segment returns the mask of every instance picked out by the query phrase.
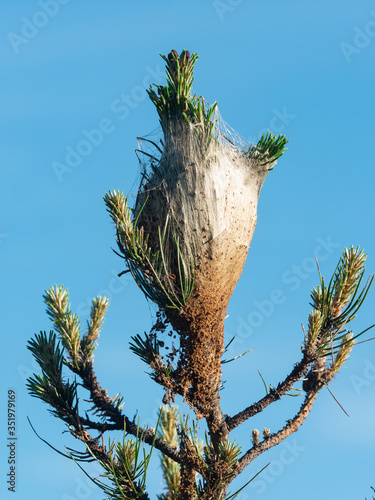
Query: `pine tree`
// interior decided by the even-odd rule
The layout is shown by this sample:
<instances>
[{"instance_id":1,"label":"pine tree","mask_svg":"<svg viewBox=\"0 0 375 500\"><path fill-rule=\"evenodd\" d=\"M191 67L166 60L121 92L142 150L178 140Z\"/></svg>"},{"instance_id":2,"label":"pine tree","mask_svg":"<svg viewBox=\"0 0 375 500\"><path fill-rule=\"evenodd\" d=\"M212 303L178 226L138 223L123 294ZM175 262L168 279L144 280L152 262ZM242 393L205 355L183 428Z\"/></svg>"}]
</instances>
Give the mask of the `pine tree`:
<instances>
[{"instance_id":1,"label":"pine tree","mask_svg":"<svg viewBox=\"0 0 375 500\"><path fill-rule=\"evenodd\" d=\"M362 286L366 257L362 249L352 247L345 249L329 283L322 277L318 268L319 284L311 293L311 311L303 338L301 359L294 365L287 377L273 388L266 386L265 396L231 417L223 413L220 397L223 356L228 346L224 346L224 324L228 303L242 271L256 224L258 198L264 181L286 149L287 139L282 135L264 134L257 144L246 144L220 117L216 103L210 105L201 97L192 94L193 72L198 55L172 50L167 57L162 56L166 64L166 86L150 86L148 94L159 115L162 136L159 141L143 138L137 151L142 170L142 179L134 206L128 206L128 197L119 191L108 192L103 199L115 228L119 255L126 267L120 274L129 272L146 297L157 305L156 321L150 332L131 337L130 348L148 367L151 378L165 389L157 426L143 428L124 409L123 397L119 394L111 398L97 380L94 369L94 354L109 302L104 296L94 298L86 331L81 332L80 319L71 311L67 289L54 285L44 295L47 313L53 324L53 332L39 332L28 345L42 372L28 379L28 392L49 405L51 413L64 422L71 435L84 444L84 450L68 451L65 455L79 463L95 459L103 469L103 477L94 481L110 499L148 499L146 475L151 456L155 448L161 455L161 468L165 482L165 493L158 496L159 500L234 499L239 492L228 493L229 484L262 453L281 442L297 430L307 417L320 390L329 384L348 358L357 338L348 327L364 301L373 280L373 276ZM300 395L302 402L299 409L280 430L252 430L252 443L240 445L230 439L230 432L291 392ZM92 408L83 415L80 406L81 391L87 391ZM191 415L182 415L174 403L178 396L193 410ZM204 437L198 435L197 421L201 419L205 420L207 431ZM107 434L122 430L121 439L103 439ZM75 377L66 378L65 371L71 372Z\"/></svg>"}]
</instances>

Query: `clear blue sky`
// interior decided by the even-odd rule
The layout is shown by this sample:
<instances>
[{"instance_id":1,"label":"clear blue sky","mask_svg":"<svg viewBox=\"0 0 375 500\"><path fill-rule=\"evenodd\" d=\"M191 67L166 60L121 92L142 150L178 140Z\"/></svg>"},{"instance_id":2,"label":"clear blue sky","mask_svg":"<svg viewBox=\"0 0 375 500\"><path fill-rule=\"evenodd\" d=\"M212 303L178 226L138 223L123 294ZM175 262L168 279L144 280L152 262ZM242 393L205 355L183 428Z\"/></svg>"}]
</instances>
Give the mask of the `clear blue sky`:
<instances>
[{"instance_id":1,"label":"clear blue sky","mask_svg":"<svg viewBox=\"0 0 375 500\"><path fill-rule=\"evenodd\" d=\"M6 489L7 463L5 410L7 389L14 388L17 394L17 500L47 499L102 499L101 491L85 486L86 479L76 466L51 450L34 435L26 419L27 414L40 434L59 449L76 445L42 403L28 396L24 381L34 367L25 343L35 332L51 329L42 300L43 290L55 283L69 287L73 310L81 314L84 326L91 296L108 294L111 304L96 356L97 375L112 396L121 390L125 397L125 412L132 417L137 410L142 422L153 424L161 390L147 376L144 365L128 350L129 337L150 328L153 310L131 280L115 278L123 263L111 252L115 236L101 197L108 189L118 188L134 194L139 174L135 153L137 136L149 133L159 125L156 113L145 94L144 85L162 82L163 62L157 53L185 49L200 53L193 90L211 102L217 100L223 118L244 137L256 141L264 129L288 135L288 150L265 182L260 198L258 224L244 271L229 307L226 331L228 338L237 333L233 355L252 348L253 352L224 368L225 390L222 397L223 410L231 415L264 395L258 369L272 386L285 376L299 358L302 339L301 322L306 324L310 290L318 282L312 259L318 255L323 274L330 275L345 246L360 245L368 254L368 273L375 272L374 191L374 119L375 7L373 2L305 1L300 0L256 2L242 0L167 2L21 0L1 2L0 11L0 139L1 205L0 236L2 353L1 358L1 498L12 498ZM241 495L240 500L362 499L371 497L370 485L375 486L375 343L359 345L330 388L350 415L348 419L327 391L322 391L311 414L298 433L254 462L236 483L238 487L271 460L269 469ZM236 437L246 450L253 427L279 429L301 402L292 399L267 411L253 423L246 423ZM374 322L374 289L353 326L357 333ZM148 476L152 499L160 489L160 473L156 459ZM269 314L254 315L277 289L282 298ZM90 133L94 146L81 145ZM101 137L91 130L101 128Z\"/></svg>"}]
</instances>

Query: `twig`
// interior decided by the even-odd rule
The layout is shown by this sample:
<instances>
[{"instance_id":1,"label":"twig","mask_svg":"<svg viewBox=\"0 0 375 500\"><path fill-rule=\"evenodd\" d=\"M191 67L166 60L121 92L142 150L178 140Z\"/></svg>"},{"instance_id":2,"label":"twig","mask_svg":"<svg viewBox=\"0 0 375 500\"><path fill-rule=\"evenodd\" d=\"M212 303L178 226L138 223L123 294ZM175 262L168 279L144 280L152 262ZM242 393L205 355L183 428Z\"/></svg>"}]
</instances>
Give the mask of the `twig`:
<instances>
[{"instance_id":1,"label":"twig","mask_svg":"<svg viewBox=\"0 0 375 500\"><path fill-rule=\"evenodd\" d=\"M127 433L137 437L141 435L144 442L151 445L176 462L180 463L181 457L178 449L170 445L159 437L155 437L155 431L152 429L144 429L134 423L115 406L100 385L93 370L93 364L90 360L83 369L82 365L77 368L71 366L71 369L83 380L83 385L90 393L91 400L100 412L113 422L111 429L116 430L126 430ZM81 422L85 426L85 419Z\"/></svg>"},{"instance_id":2,"label":"twig","mask_svg":"<svg viewBox=\"0 0 375 500\"><path fill-rule=\"evenodd\" d=\"M279 383L277 387L273 389L264 397L254 404L226 420L227 427L229 432L248 419L264 410L269 405L283 396L293 385L297 381L307 374L307 372L312 359L305 353L301 361L295 365L292 371L283 382Z\"/></svg>"},{"instance_id":3,"label":"twig","mask_svg":"<svg viewBox=\"0 0 375 500\"><path fill-rule=\"evenodd\" d=\"M238 466L235 471L235 476L241 473L247 465L248 465L263 452L280 443L287 437L296 431L302 425L310 411L317 395L317 391L314 389L307 393L304 401L299 411L293 419L288 421L286 425L281 430L276 433L271 435L258 444L249 449L238 461Z\"/></svg>"}]
</instances>

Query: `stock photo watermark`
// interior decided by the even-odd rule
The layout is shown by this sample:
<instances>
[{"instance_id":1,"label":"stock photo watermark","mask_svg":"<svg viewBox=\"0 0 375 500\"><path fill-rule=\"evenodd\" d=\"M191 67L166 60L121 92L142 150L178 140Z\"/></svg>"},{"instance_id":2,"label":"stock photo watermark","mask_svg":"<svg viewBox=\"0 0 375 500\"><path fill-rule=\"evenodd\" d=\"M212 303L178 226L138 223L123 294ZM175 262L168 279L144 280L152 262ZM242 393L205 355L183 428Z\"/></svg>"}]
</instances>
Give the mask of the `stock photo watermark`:
<instances>
[{"instance_id":1,"label":"stock photo watermark","mask_svg":"<svg viewBox=\"0 0 375 500\"><path fill-rule=\"evenodd\" d=\"M0 233L0 246L2 242L6 239L7 239L8 235L9 234L4 233Z\"/></svg>"},{"instance_id":2,"label":"stock photo watermark","mask_svg":"<svg viewBox=\"0 0 375 500\"><path fill-rule=\"evenodd\" d=\"M233 12L237 6L244 2L242 1L244 0L228 0L224 1L220 0L213 0L212 5L217 15L221 21L223 21L226 15Z\"/></svg>"},{"instance_id":3,"label":"stock photo watermark","mask_svg":"<svg viewBox=\"0 0 375 500\"><path fill-rule=\"evenodd\" d=\"M283 272L280 278L281 284L279 288L274 288L269 295L261 300L254 300L252 303L252 309L246 318L241 317L237 317L237 321L236 335L229 348L231 352L236 344L242 344L245 340L252 336L255 330L261 327L266 319L272 316L278 306L282 305L287 299L287 292L294 292L298 290L303 282L313 273L317 271L316 259L320 262L327 260L340 245L333 241L329 235L325 238L318 237L316 240L317 244L311 256L305 257L301 262L294 264Z\"/></svg>"},{"instance_id":4,"label":"stock photo watermark","mask_svg":"<svg viewBox=\"0 0 375 500\"><path fill-rule=\"evenodd\" d=\"M350 375L349 379L357 395L360 396L365 388L367 388L373 384L375 380L375 364L370 361L369 359L365 358L363 362L363 368L361 374L354 374Z\"/></svg>"},{"instance_id":5,"label":"stock photo watermark","mask_svg":"<svg viewBox=\"0 0 375 500\"><path fill-rule=\"evenodd\" d=\"M269 122L269 127L259 130L257 137L248 137L247 140L253 144L257 144L263 134L265 134L270 130L274 134L278 134L282 133L285 129L291 122L297 118L297 115L288 112L286 106L283 106L282 110L275 107L271 110L273 114Z\"/></svg>"},{"instance_id":6,"label":"stock photo watermark","mask_svg":"<svg viewBox=\"0 0 375 500\"><path fill-rule=\"evenodd\" d=\"M129 284L133 280L130 273L127 273L121 276L118 275L117 271L112 269L110 272L112 277L109 280L106 286L100 289L96 295L97 296L106 297L110 303L115 295L122 293ZM90 312L93 298L88 296L85 300L80 302L76 308L76 312L78 316L88 315Z\"/></svg>"},{"instance_id":7,"label":"stock photo watermark","mask_svg":"<svg viewBox=\"0 0 375 500\"><path fill-rule=\"evenodd\" d=\"M100 474L103 474L103 470L97 462L93 462L85 468L85 472L90 477L76 477L74 481L74 491L71 493L73 494L67 493L62 494L59 500L87 500L92 497L97 490L97 486L94 482L96 477L97 479ZM83 471L81 471L81 475L84 475Z\"/></svg>"},{"instance_id":8,"label":"stock photo watermark","mask_svg":"<svg viewBox=\"0 0 375 500\"><path fill-rule=\"evenodd\" d=\"M295 438L292 440L283 442L280 446L281 450L276 460L272 460L270 464L255 481L249 484L250 488L255 490L255 494L260 495L265 492L268 485L274 483L283 473L287 467L294 463L306 449L306 447L298 444Z\"/></svg>"},{"instance_id":9,"label":"stock photo watermark","mask_svg":"<svg viewBox=\"0 0 375 500\"><path fill-rule=\"evenodd\" d=\"M286 441L279 445L279 454L277 459L271 461L270 463L256 479L249 484L248 488L237 496L237 500L252 500L256 497L263 494L269 485L277 481L277 478L281 476L289 466L293 464L307 448L298 444L296 437L292 440Z\"/></svg>"},{"instance_id":10,"label":"stock photo watermark","mask_svg":"<svg viewBox=\"0 0 375 500\"><path fill-rule=\"evenodd\" d=\"M108 135L114 132L116 129L115 119L107 116L101 119L94 128L86 129L81 130L80 137L75 145L69 145L65 146L65 157L63 161L53 161L51 165L59 182L63 182L65 174L73 172L86 158L92 154L94 150L100 146ZM158 65L153 68L149 66L146 67L146 72L139 85L134 86L131 91L127 93L123 93L113 100L110 105L112 116L119 120L123 121L130 115L131 111L137 108L141 102L145 100L147 96L147 89L151 83L161 83L164 77L164 69Z\"/></svg>"},{"instance_id":11,"label":"stock photo watermark","mask_svg":"<svg viewBox=\"0 0 375 500\"><path fill-rule=\"evenodd\" d=\"M60 8L70 3L72 0L39 0L38 5L40 8L30 17L23 16L21 19L21 26L18 32L8 32L7 37L10 44L15 54L19 53L22 47L26 45L39 34L40 30L47 26L50 20L54 18L60 12Z\"/></svg>"},{"instance_id":12,"label":"stock photo watermark","mask_svg":"<svg viewBox=\"0 0 375 500\"><path fill-rule=\"evenodd\" d=\"M16 492L16 462L17 446L16 423L16 391L10 388L7 392L7 428L6 447L7 465L6 482L8 491Z\"/></svg>"},{"instance_id":13,"label":"stock photo watermark","mask_svg":"<svg viewBox=\"0 0 375 500\"><path fill-rule=\"evenodd\" d=\"M364 25L362 27L356 26L353 28L354 36L350 43L344 41L340 43L340 47L341 51L347 62L351 64L353 56L359 54L367 47L368 47L372 40L375 36L375 9L370 12L371 19Z\"/></svg>"}]
</instances>

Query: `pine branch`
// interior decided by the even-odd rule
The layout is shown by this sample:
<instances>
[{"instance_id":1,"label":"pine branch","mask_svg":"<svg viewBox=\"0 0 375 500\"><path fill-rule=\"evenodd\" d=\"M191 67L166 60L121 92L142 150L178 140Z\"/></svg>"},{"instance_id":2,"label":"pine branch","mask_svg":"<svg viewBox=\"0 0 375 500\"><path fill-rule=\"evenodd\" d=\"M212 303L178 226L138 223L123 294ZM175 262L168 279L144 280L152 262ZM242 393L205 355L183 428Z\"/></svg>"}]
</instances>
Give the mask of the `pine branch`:
<instances>
[{"instance_id":1,"label":"pine branch","mask_svg":"<svg viewBox=\"0 0 375 500\"><path fill-rule=\"evenodd\" d=\"M111 481L112 486L95 479L94 483L98 486L112 499L122 500L123 498L149 500L149 497L145 490L146 474L152 451L148 455L143 448L143 460L139 458L142 445L142 438L138 435L136 440L125 440L126 433L124 432L123 440L117 442L109 440L108 447L104 446L104 440L100 446L97 439L93 439L86 430L81 429L77 432L71 431L72 435L84 443L87 451L83 452L71 451L70 456L77 464L81 461L87 461L89 457L96 461L106 472L100 475Z\"/></svg>"},{"instance_id":2,"label":"pine branch","mask_svg":"<svg viewBox=\"0 0 375 500\"><path fill-rule=\"evenodd\" d=\"M243 471L247 465L248 465L258 456L272 447L282 442L286 438L298 430L307 417L314 403L317 393L316 389L315 389L307 394L303 403L299 411L293 419L289 420L285 426L281 430L274 434L267 435L261 442L256 442L238 461L238 465L235 471L235 477Z\"/></svg>"},{"instance_id":3,"label":"pine branch","mask_svg":"<svg viewBox=\"0 0 375 500\"><path fill-rule=\"evenodd\" d=\"M155 438L155 433L154 429L144 429L137 425L126 416L122 414L121 410L113 401L113 399L108 397L107 391L103 390L98 381L94 372L92 363L89 363L83 371L78 370L74 371L80 376L83 382L83 386L90 392L90 398L98 412L105 418L117 425L118 431L125 427L127 433L135 436L142 435L142 440L146 443L152 445L167 456L176 462L180 462L180 455L177 449L162 440L158 437Z\"/></svg>"},{"instance_id":4,"label":"pine branch","mask_svg":"<svg viewBox=\"0 0 375 500\"><path fill-rule=\"evenodd\" d=\"M109 468L113 469L118 491L127 493L127 498L148 498L147 496L143 496L145 484L136 482L137 476L128 463L120 462L116 457L116 463L112 460L104 445L100 446L97 439L93 438L82 425L88 424L93 427L93 423L79 416L78 409L77 383L64 382L62 373L63 361L63 353L56 339L56 335L52 331L47 338L46 332L42 332L29 342L28 347L41 367L42 375L35 375L28 379L27 387L31 395L42 400L51 406L51 412L66 423L71 434L86 445L87 449L104 468L108 472ZM75 451L74 455L76 460L87 460L88 456L87 452Z\"/></svg>"},{"instance_id":5,"label":"pine branch","mask_svg":"<svg viewBox=\"0 0 375 500\"><path fill-rule=\"evenodd\" d=\"M351 332L347 330L347 326L356 316L365 299L374 279L374 275L370 277L361 291L360 286L364 276L366 256L363 251L357 250L353 246L345 250L327 287L324 280L319 271L320 285L312 290L311 296L313 309L309 316L307 333L304 345L304 352L309 353L317 359L325 358L329 359L335 374L340 369L345 361L349 356L351 350L355 343L355 339L365 332L361 332L354 337Z\"/></svg>"},{"instance_id":6,"label":"pine branch","mask_svg":"<svg viewBox=\"0 0 375 500\"><path fill-rule=\"evenodd\" d=\"M63 353L57 340L55 334L51 331L47 337L46 331L35 335L35 339L31 339L28 343L27 347L33 354L42 371L42 375L35 375L27 379L27 388L31 396L39 398L51 407L50 412L68 424L75 423L77 415L78 402L76 382L70 383L63 380L62 370L63 364Z\"/></svg>"},{"instance_id":7,"label":"pine branch","mask_svg":"<svg viewBox=\"0 0 375 500\"><path fill-rule=\"evenodd\" d=\"M80 337L81 331L78 317L74 314L71 313L68 295L68 291L62 286L56 286L46 291L43 297L47 307L47 313L60 336L63 346L69 355L72 364L76 365L78 361L80 342Z\"/></svg>"},{"instance_id":8,"label":"pine branch","mask_svg":"<svg viewBox=\"0 0 375 500\"><path fill-rule=\"evenodd\" d=\"M278 400L290 390L296 382L306 375L313 358L305 354L299 363L296 364L290 374L285 379L283 382L279 383L277 387L270 390L269 393L257 402L251 405L235 415L226 419L226 422L229 432L248 419L261 412L272 403Z\"/></svg>"},{"instance_id":9,"label":"pine branch","mask_svg":"<svg viewBox=\"0 0 375 500\"><path fill-rule=\"evenodd\" d=\"M50 289L44 296L48 313L56 327L63 345L73 363L64 360L63 352L57 342L56 335L51 331L49 337L43 332L30 342L28 347L33 354L42 369L42 375L36 375L28 380L28 387L30 394L41 399L51 406L54 414L79 430L84 426L104 432L106 430L122 430L126 427L126 432L134 436L142 435L142 440L146 443L156 447L159 451L178 463L181 459L178 449L170 445L155 435L155 431L151 429L142 429L122 413L122 399L120 394L111 399L100 385L96 377L93 366L93 356L94 344L98 338L100 330L108 304L107 299L98 297L93 302L90 319L88 323L88 332L80 340L79 318L70 311L68 291L61 286ZM97 423L79 416L78 411L77 383L64 382L62 371L64 362L72 372L81 377L83 388L89 391L94 410L105 422Z\"/></svg>"},{"instance_id":10,"label":"pine branch","mask_svg":"<svg viewBox=\"0 0 375 500\"><path fill-rule=\"evenodd\" d=\"M81 341L80 348L82 352L82 364L85 365L89 361L93 359L93 354L95 350L97 341L99 337L106 313L109 305L109 300L105 297L95 297L92 302L92 306L90 314L90 319L87 323L87 333L84 334Z\"/></svg>"},{"instance_id":11,"label":"pine branch","mask_svg":"<svg viewBox=\"0 0 375 500\"><path fill-rule=\"evenodd\" d=\"M304 388L308 391L310 386L315 384L317 379L328 381L336 374L348 358L356 339L362 332L355 337L351 333L344 329L349 322L354 319L366 296L375 276L371 277L360 292L359 288L365 271L365 261L366 257L362 250L351 248L344 251L327 288L319 271L320 286L311 292L312 304L314 308L309 317L309 326L303 349L303 356L283 382L256 403L226 420L229 432L246 420L261 412L270 404L279 399L289 391L296 382L300 380L308 373ZM332 363L326 366L325 362L319 360L331 355Z\"/></svg>"}]
</instances>

